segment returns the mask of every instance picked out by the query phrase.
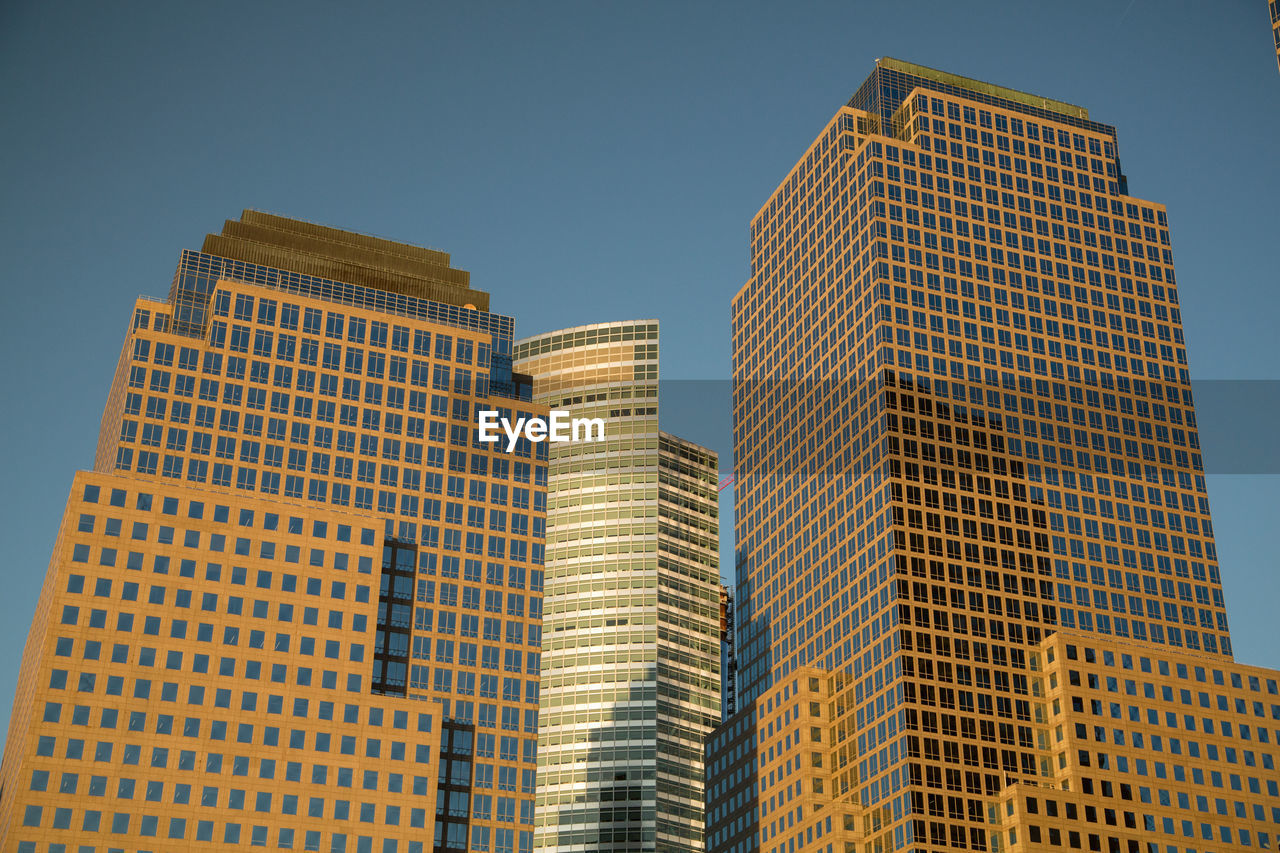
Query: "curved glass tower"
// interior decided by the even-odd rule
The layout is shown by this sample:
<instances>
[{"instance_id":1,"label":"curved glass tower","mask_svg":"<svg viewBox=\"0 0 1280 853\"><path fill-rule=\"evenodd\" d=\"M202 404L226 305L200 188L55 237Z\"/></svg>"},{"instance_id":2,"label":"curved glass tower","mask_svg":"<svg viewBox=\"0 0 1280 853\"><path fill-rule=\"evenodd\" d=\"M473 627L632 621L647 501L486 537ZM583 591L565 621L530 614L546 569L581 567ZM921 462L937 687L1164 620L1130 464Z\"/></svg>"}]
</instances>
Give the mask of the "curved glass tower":
<instances>
[{"instance_id":1,"label":"curved glass tower","mask_svg":"<svg viewBox=\"0 0 1280 853\"><path fill-rule=\"evenodd\" d=\"M535 849L563 851L701 850L703 831L703 773L701 744L719 718L719 596L716 453L659 431L658 406L658 324L654 320L576 327L516 342L514 369L533 378L535 400L574 416L604 419L605 441L550 444L546 585Z\"/></svg>"}]
</instances>

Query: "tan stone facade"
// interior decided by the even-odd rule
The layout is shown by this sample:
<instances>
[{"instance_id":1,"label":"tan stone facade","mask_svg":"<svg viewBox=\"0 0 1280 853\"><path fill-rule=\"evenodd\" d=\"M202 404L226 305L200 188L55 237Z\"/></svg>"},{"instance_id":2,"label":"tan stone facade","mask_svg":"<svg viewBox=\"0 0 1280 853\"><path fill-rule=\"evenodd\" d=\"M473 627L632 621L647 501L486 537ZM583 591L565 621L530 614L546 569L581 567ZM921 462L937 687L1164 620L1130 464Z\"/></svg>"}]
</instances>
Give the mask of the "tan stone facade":
<instances>
[{"instance_id":1,"label":"tan stone facade","mask_svg":"<svg viewBox=\"0 0 1280 853\"><path fill-rule=\"evenodd\" d=\"M1280 840L1280 672L1071 632L1060 632L1047 639L1032 659L1032 684L1042 765L1049 771L1038 786L1021 784L1008 787L991 810L993 851L1077 849L1154 853L1182 853L1193 850L1268 850Z\"/></svg>"},{"instance_id":2,"label":"tan stone facade","mask_svg":"<svg viewBox=\"0 0 1280 853\"><path fill-rule=\"evenodd\" d=\"M474 307L488 302L441 253L249 211L205 244L226 254L184 252L168 301L137 300L103 418L94 473L78 474L28 643L4 761L0 820L4 851L147 849L226 849L237 845L323 851L532 851L541 643L546 450L523 439L512 451L477 439L478 409L545 416L510 370L512 320Z\"/></svg>"}]
</instances>

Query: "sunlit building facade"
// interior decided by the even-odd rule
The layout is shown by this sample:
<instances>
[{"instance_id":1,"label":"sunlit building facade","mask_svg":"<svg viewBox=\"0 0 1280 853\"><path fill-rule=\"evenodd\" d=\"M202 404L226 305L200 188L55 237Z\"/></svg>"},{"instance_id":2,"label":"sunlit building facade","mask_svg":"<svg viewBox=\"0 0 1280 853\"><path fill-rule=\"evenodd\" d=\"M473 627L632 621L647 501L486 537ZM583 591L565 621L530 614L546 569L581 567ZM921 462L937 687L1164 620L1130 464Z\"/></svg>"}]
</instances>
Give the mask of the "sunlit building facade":
<instances>
[{"instance_id":1,"label":"sunlit building facade","mask_svg":"<svg viewBox=\"0 0 1280 853\"><path fill-rule=\"evenodd\" d=\"M1048 721L1034 691L1043 642L1059 631L1076 631L1223 670L1233 661L1193 407L1166 213L1161 205L1132 196L1120 168L1116 133L1081 107L886 58L838 112L751 222L751 275L732 305L738 710L707 746L709 851L886 850L992 849L992 811L1012 785L1083 786L1083 777L1059 776ZM1238 834L1209 846L1183 838L1162 840L1162 852L1243 846Z\"/></svg>"},{"instance_id":2,"label":"sunlit building facade","mask_svg":"<svg viewBox=\"0 0 1280 853\"><path fill-rule=\"evenodd\" d=\"M211 850L255 846L316 851L531 850L541 641L541 587L546 487L545 449L524 441L512 451L476 440L476 409L542 414L511 367L512 320L488 311L488 300L443 253L249 211L194 252L184 252L167 301L137 300L102 421L95 470L77 474L26 648L4 759L0 817L5 851Z\"/></svg>"},{"instance_id":3,"label":"sunlit building facade","mask_svg":"<svg viewBox=\"0 0 1280 853\"><path fill-rule=\"evenodd\" d=\"M1272 850L1280 840L1280 672L1077 631L1059 631L1045 640L1029 657L1036 751L1045 785L1010 784L990 811L993 851L1088 849L1120 853L1180 853L1187 850Z\"/></svg>"},{"instance_id":4,"label":"sunlit building facade","mask_svg":"<svg viewBox=\"0 0 1280 853\"><path fill-rule=\"evenodd\" d=\"M552 444L549 456L543 671L535 849L548 851L696 851L703 846L703 743L720 716L720 655L717 454L659 430L658 322L592 324L517 341L514 366L533 380L534 400L550 409L602 420L604 441Z\"/></svg>"}]
</instances>

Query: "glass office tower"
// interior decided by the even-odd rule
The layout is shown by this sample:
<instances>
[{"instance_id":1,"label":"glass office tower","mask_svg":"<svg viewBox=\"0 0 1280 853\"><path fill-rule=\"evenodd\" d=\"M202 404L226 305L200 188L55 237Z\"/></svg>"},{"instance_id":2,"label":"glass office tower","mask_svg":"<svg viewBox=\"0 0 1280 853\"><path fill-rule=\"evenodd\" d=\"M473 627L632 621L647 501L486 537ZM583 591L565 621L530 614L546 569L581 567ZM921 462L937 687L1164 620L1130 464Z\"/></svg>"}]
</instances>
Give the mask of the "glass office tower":
<instances>
[{"instance_id":1,"label":"glass office tower","mask_svg":"<svg viewBox=\"0 0 1280 853\"><path fill-rule=\"evenodd\" d=\"M1231 665L1231 650L1196 427L1165 209L1131 194L1121 170L1115 130L1080 107L885 58L845 107L841 107L751 222L751 276L732 304L739 713L716 732L708 749L709 850L989 850L993 805L1018 782L1095 791L1097 810L1116 809L1123 798L1169 796L1139 776L1136 743L1116 744L1109 764L1064 777L1063 718L1093 729L1091 700L1069 682L1066 705L1050 700L1043 677L1050 634L1073 631L1128 649L1127 656L1192 658L1220 676ZM1255 772L1252 783L1218 779L1219 797L1257 804L1271 822L1273 771ZM1125 786L1100 783L1127 749ZM1166 850L1195 848L1180 828L1158 842ZM1226 796L1236 783L1262 785L1259 796Z\"/></svg>"},{"instance_id":2,"label":"glass office tower","mask_svg":"<svg viewBox=\"0 0 1280 853\"><path fill-rule=\"evenodd\" d=\"M535 401L578 417L600 418L605 426L604 442L555 444L550 448L543 671L535 849L549 851L692 851L703 849L703 743L720 718L720 680L717 454L659 430L657 321L598 324L553 332L516 342L516 368L533 379Z\"/></svg>"},{"instance_id":3,"label":"glass office tower","mask_svg":"<svg viewBox=\"0 0 1280 853\"><path fill-rule=\"evenodd\" d=\"M488 295L473 289L444 253L248 211L195 252L184 252L167 301L137 300L102 421L95 471L77 473L27 644L3 763L0 817L5 851L210 850L246 846L319 851L532 850L546 473L545 450L524 442L512 452L476 440L476 408L542 413L511 369L512 320L488 311Z\"/></svg>"}]
</instances>

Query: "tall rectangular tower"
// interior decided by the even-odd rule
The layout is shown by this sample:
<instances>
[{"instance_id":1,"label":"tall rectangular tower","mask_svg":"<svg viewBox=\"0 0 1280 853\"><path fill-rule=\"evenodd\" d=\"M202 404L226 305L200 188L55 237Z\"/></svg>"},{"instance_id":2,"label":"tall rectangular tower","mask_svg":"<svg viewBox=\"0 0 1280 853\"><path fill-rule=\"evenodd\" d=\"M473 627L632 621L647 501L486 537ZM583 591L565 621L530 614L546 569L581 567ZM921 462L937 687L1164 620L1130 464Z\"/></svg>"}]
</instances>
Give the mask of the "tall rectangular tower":
<instances>
[{"instance_id":1,"label":"tall rectangular tower","mask_svg":"<svg viewBox=\"0 0 1280 853\"><path fill-rule=\"evenodd\" d=\"M478 407L542 413L511 370L512 320L487 312L488 300L443 253L248 211L195 252L184 252L167 301L137 300L101 425L95 471L77 475L27 645L0 779L3 850L225 848L229 845L329 851L532 850L546 477L545 448L523 442L512 452L477 440Z\"/></svg>"},{"instance_id":2,"label":"tall rectangular tower","mask_svg":"<svg viewBox=\"0 0 1280 853\"><path fill-rule=\"evenodd\" d=\"M1008 784L1044 781L1028 659L1048 634L1064 628L1229 662L1231 651L1199 447L1165 209L1128 193L1114 131L1080 107L885 58L847 105L838 111L751 223L751 275L732 305L739 702L755 731L731 760L711 749L711 850L817 843L812 835L849 830L868 849L987 848L987 808ZM794 772L817 784L817 802L840 802L847 820L794 800ZM794 733L814 746L793 763L771 764ZM724 738L752 728L729 721Z\"/></svg>"},{"instance_id":3,"label":"tall rectangular tower","mask_svg":"<svg viewBox=\"0 0 1280 853\"><path fill-rule=\"evenodd\" d=\"M717 454L659 430L659 338L657 321L597 324L547 333L517 342L515 367L532 379L535 401L577 417L601 419L606 429L602 441L555 444L550 450L544 668L538 774L536 849L544 851L700 851L703 845L703 742L720 718Z\"/></svg>"}]
</instances>

